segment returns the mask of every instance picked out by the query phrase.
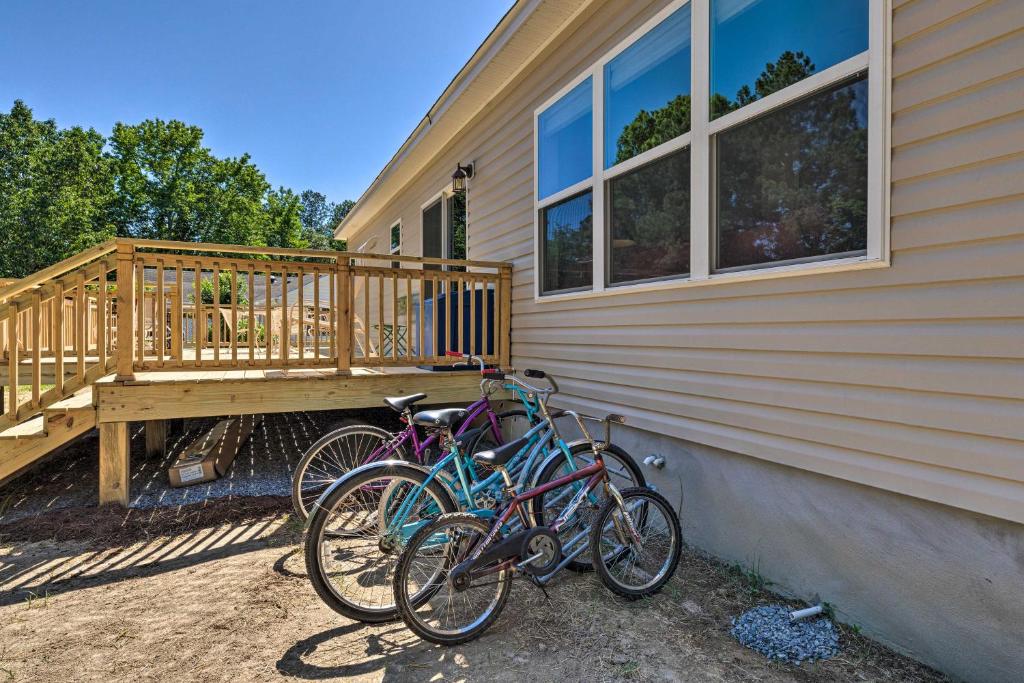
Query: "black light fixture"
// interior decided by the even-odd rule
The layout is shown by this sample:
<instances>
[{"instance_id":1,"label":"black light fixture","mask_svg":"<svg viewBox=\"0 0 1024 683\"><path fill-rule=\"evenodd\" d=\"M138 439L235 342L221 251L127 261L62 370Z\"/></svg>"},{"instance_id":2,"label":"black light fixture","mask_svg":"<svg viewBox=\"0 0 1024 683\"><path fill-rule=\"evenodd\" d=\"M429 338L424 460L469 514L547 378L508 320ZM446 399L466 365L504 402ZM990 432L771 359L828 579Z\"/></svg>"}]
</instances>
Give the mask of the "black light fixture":
<instances>
[{"instance_id":1,"label":"black light fixture","mask_svg":"<svg viewBox=\"0 0 1024 683\"><path fill-rule=\"evenodd\" d=\"M453 193L461 194L466 192L467 180L474 176L474 164L470 163L463 167L460 162L457 166L456 170L452 175L452 189Z\"/></svg>"}]
</instances>

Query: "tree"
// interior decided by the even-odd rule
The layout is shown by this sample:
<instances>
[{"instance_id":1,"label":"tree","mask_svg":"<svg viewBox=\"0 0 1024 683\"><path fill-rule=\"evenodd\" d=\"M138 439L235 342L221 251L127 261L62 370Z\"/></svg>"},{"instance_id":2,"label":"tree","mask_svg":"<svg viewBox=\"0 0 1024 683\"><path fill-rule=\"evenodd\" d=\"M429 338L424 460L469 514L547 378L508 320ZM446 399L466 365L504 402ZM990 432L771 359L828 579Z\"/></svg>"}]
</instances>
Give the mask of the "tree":
<instances>
[{"instance_id":1,"label":"tree","mask_svg":"<svg viewBox=\"0 0 1024 683\"><path fill-rule=\"evenodd\" d=\"M302 205L299 196L290 190L282 187L277 190L268 192L265 199L263 212L265 245L275 247L305 247L306 243L303 239L303 229L301 221L301 213Z\"/></svg>"},{"instance_id":2,"label":"tree","mask_svg":"<svg viewBox=\"0 0 1024 683\"><path fill-rule=\"evenodd\" d=\"M218 305L230 305L232 293L231 282L231 273L220 272L218 283ZM214 288L212 279L203 279L200 283L200 295L201 303L205 305L212 305L214 301ZM248 290L246 282L241 278L236 278L236 285L235 290L237 305L242 306L248 305ZM193 302L195 295L191 295Z\"/></svg>"},{"instance_id":3,"label":"tree","mask_svg":"<svg viewBox=\"0 0 1024 683\"><path fill-rule=\"evenodd\" d=\"M92 129L60 129L53 120L37 121L29 108L19 99L8 114L0 113L0 277L22 277L114 236L266 246L342 250L345 242L333 240L333 229L355 204L349 200L335 204L319 193L307 191L300 197L287 188L274 189L246 153L238 157L219 158L203 145L203 129L175 120L150 119L134 125L116 123L108 140Z\"/></svg>"},{"instance_id":4,"label":"tree","mask_svg":"<svg viewBox=\"0 0 1024 683\"><path fill-rule=\"evenodd\" d=\"M300 219L302 226L302 240L307 244L308 248L326 250L346 250L345 240L334 240L334 230L337 225L351 209L354 204L351 200L345 200L339 204L329 202L324 194L311 190L304 190L300 196L301 206Z\"/></svg>"},{"instance_id":5,"label":"tree","mask_svg":"<svg viewBox=\"0 0 1024 683\"><path fill-rule=\"evenodd\" d=\"M689 95L681 95L676 97L663 107L651 112L641 110L634 119L621 132L617 141L616 163L624 161L690 131L691 121L691 103Z\"/></svg>"},{"instance_id":6,"label":"tree","mask_svg":"<svg viewBox=\"0 0 1024 683\"><path fill-rule=\"evenodd\" d=\"M115 124L110 140L112 161L118 193L115 213L119 235L125 237L195 241L202 237L200 217L213 195L213 169L215 161L208 149L202 146L203 130L174 120L167 122L153 118L136 125Z\"/></svg>"},{"instance_id":7,"label":"tree","mask_svg":"<svg viewBox=\"0 0 1024 683\"><path fill-rule=\"evenodd\" d=\"M114 236L114 227L110 217L115 188L109 165L102 152L104 140L95 130L76 127L60 131L53 120L37 121L25 103L17 99L8 114L0 114L0 277L22 277Z\"/></svg>"}]
</instances>

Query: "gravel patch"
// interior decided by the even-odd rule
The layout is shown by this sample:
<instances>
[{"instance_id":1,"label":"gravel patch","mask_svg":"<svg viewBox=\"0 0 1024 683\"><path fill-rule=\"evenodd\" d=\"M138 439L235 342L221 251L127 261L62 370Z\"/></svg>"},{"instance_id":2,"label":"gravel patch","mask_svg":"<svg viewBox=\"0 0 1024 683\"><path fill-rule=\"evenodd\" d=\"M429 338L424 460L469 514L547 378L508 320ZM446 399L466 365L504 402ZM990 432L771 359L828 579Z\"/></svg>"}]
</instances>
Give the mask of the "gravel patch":
<instances>
[{"instance_id":1,"label":"gravel patch","mask_svg":"<svg viewBox=\"0 0 1024 683\"><path fill-rule=\"evenodd\" d=\"M174 489L168 484L167 469L186 448L221 418L204 418L185 421L183 429L168 434L165 458L146 458L143 424L131 424L131 509L144 509L188 505L213 499L261 496L290 496L292 475L304 452L320 437L347 419L376 424L388 429L401 427L391 410L382 409L359 411L325 411L267 414L241 449L226 476L216 481ZM96 506L98 485L98 437L92 432L25 474L0 487L0 524L61 510Z\"/></svg>"},{"instance_id":2,"label":"gravel patch","mask_svg":"<svg viewBox=\"0 0 1024 683\"><path fill-rule=\"evenodd\" d=\"M732 621L733 626L730 632L741 644L762 654L771 660L797 664L807 661L817 661L831 658L839 653L839 632L827 616L790 622L790 608L782 606L762 606L753 608Z\"/></svg>"}]
</instances>

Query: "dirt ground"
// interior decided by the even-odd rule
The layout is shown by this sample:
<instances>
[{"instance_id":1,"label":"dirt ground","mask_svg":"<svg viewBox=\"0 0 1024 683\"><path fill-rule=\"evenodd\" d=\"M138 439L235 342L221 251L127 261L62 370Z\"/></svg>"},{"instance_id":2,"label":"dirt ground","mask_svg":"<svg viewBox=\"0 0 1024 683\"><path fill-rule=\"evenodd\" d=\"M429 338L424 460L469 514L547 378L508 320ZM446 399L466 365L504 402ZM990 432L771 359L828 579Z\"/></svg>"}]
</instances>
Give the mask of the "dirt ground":
<instances>
[{"instance_id":1,"label":"dirt ground","mask_svg":"<svg viewBox=\"0 0 1024 683\"><path fill-rule=\"evenodd\" d=\"M781 601L763 590L756 577L720 566L694 553L686 553L675 578L662 593L647 602L629 603L613 598L593 577L569 574L548 588L550 599L527 583L516 583L508 607L494 627L479 640L450 650L419 642L400 623L369 627L338 616L320 602L305 577L301 553L301 527L289 516L287 500L266 497L215 501L181 508L123 511L76 508L0 526L0 681L90 681L94 680L261 681L284 679L375 681L601 681L610 680L693 681L942 681L943 677L844 628L839 658L800 668L775 664L738 645L728 634L729 619L755 604Z\"/></svg>"}]
</instances>

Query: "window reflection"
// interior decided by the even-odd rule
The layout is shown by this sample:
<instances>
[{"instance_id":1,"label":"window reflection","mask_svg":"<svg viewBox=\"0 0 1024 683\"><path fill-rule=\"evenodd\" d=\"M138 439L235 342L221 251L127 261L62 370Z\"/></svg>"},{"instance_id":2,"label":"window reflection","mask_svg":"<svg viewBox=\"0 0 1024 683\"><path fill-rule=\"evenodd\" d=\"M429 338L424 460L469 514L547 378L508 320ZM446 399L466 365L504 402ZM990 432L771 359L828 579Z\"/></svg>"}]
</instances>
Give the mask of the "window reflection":
<instances>
[{"instance_id":1,"label":"window reflection","mask_svg":"<svg viewBox=\"0 0 1024 683\"><path fill-rule=\"evenodd\" d=\"M690 149L684 149L617 177L609 182L609 282L613 284L688 274L690 258Z\"/></svg>"},{"instance_id":2,"label":"window reflection","mask_svg":"<svg viewBox=\"0 0 1024 683\"><path fill-rule=\"evenodd\" d=\"M867 180L867 79L862 76L803 99L754 120L736 126L716 136L717 188L718 268L728 268L866 250Z\"/></svg>"},{"instance_id":3,"label":"window reflection","mask_svg":"<svg viewBox=\"0 0 1024 683\"><path fill-rule=\"evenodd\" d=\"M541 210L543 277L541 286L542 292L549 292L588 287L592 284L592 226L593 212L591 191L583 193L549 206Z\"/></svg>"},{"instance_id":4,"label":"window reflection","mask_svg":"<svg viewBox=\"0 0 1024 683\"><path fill-rule=\"evenodd\" d=\"M868 0L711 0L711 119L717 118L868 49Z\"/></svg>"},{"instance_id":5,"label":"window reflection","mask_svg":"<svg viewBox=\"0 0 1024 683\"><path fill-rule=\"evenodd\" d=\"M690 131L690 7L688 3L672 14L616 57L605 66L604 149L605 168L609 167Z\"/></svg>"},{"instance_id":6,"label":"window reflection","mask_svg":"<svg viewBox=\"0 0 1024 683\"><path fill-rule=\"evenodd\" d=\"M539 115L538 120L538 192L541 199L584 180L592 175L592 80L588 78Z\"/></svg>"}]
</instances>

